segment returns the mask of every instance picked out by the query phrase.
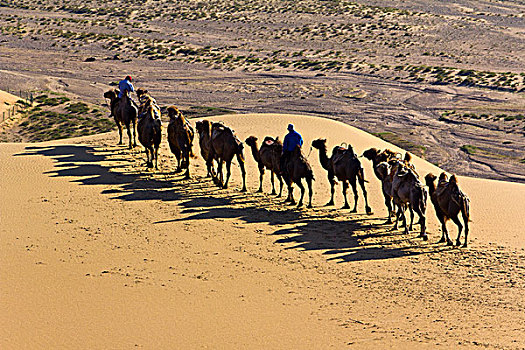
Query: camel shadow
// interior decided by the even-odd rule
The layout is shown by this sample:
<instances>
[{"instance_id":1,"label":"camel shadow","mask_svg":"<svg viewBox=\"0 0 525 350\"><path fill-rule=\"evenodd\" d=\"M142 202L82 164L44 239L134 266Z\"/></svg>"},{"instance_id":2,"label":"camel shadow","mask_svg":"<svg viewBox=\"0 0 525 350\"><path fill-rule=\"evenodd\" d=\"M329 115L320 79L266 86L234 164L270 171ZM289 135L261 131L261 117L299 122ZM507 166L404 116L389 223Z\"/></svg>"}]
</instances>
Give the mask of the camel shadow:
<instances>
[{"instance_id":1,"label":"camel shadow","mask_svg":"<svg viewBox=\"0 0 525 350\"><path fill-rule=\"evenodd\" d=\"M139 201L158 200L166 202L175 202L181 209L182 216L152 223L161 224L194 220L219 219L234 219L247 223L265 223L275 228L269 235L278 236L274 243L288 245L283 249L298 249L310 251L319 251L328 256L327 260L341 263L368 260L381 260L441 252L447 248L433 244L424 243L413 233L407 236L397 231L389 231L390 227L378 223L381 219L362 214L349 215L339 210L322 208L304 211L277 205L275 199L263 195L247 194L229 190L220 190L207 178L196 176L189 180L182 180L182 174L177 177L166 173L145 173L139 169L124 171L131 162L129 158L117 156L109 150L100 151L94 147L82 145L55 145L53 146L31 146L17 156L30 156L39 155L52 158L57 169L44 173L52 177L67 177L72 182L90 186L103 185L109 187L102 190L102 194L110 195L111 199L127 201Z\"/></svg>"}]
</instances>

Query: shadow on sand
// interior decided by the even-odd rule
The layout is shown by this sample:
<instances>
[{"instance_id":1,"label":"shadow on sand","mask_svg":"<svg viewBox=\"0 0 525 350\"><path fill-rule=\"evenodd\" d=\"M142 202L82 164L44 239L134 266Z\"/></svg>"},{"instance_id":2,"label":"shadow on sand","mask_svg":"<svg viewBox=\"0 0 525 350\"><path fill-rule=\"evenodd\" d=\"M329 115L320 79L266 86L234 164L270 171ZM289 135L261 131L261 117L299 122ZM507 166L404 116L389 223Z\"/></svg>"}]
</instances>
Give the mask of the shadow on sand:
<instances>
[{"instance_id":1,"label":"shadow on sand","mask_svg":"<svg viewBox=\"0 0 525 350\"><path fill-rule=\"evenodd\" d=\"M176 203L182 210L183 217L162 221L154 222L154 224L182 221L222 218L235 219L248 223L266 223L277 228L270 235L280 236L275 243L291 244L286 249L320 250L332 260L340 262L387 259L435 253L450 249L433 243L422 242L414 232L408 236L398 231L390 231L390 227L380 224L385 218L376 218L361 214L355 214L342 221L341 215L347 216L344 212L327 209L317 209L306 211L291 209L286 210L276 209L276 200L229 190L220 190L207 178L196 176L189 180L184 180L181 175L170 172L147 172L144 167L130 171L129 167L131 154L120 147L108 147L103 150L83 145L59 145L57 146L31 146L17 156L26 156L39 155L54 159L57 170L46 172L51 177L71 177L71 181L85 185L104 185L109 186L101 193L114 196L111 198L127 201L137 201L158 200Z\"/></svg>"}]
</instances>

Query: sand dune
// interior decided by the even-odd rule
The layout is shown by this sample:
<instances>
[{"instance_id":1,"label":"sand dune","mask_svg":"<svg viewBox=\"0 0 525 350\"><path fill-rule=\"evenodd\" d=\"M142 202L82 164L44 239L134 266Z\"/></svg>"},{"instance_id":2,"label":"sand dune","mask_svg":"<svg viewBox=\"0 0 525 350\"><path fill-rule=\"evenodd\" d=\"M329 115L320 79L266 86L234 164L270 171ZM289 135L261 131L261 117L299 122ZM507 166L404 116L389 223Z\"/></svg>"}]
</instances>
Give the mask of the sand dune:
<instances>
[{"instance_id":1,"label":"sand dune","mask_svg":"<svg viewBox=\"0 0 525 350\"><path fill-rule=\"evenodd\" d=\"M338 208L342 205L341 186L337 187L336 208L322 206L329 198L328 182L314 149L309 156L316 177L313 209L298 210L282 204L282 199L254 193L259 183L254 159L246 148L249 193L240 193L239 167L232 166L232 187L221 191L206 178L204 163L201 158L194 159L192 181L173 173L175 161L163 143L159 171L146 172L143 153L117 146L115 132L91 137L35 144L0 144L1 252L0 346L4 349L27 348L207 348L220 349L255 348L390 348L524 348L524 270L525 185L460 177L460 185L471 198L472 221L470 247L464 250L436 244L440 234L433 209L428 203L430 242L422 242L415 231L408 236L382 225L386 214L378 183L367 160L363 159L370 203L375 214L366 216L361 194L357 215ZM367 147L397 148L346 124L324 119L294 115L254 114L212 117L233 127L243 141L248 136L282 135L290 121L305 138L305 154L313 138L326 137L328 146L349 142L360 155ZM421 174L440 171L437 167L417 158L413 161ZM265 194L270 190L268 173L265 179ZM455 238L456 230L450 223L449 228Z\"/></svg>"},{"instance_id":2,"label":"sand dune","mask_svg":"<svg viewBox=\"0 0 525 350\"><path fill-rule=\"evenodd\" d=\"M2 113L5 112L7 113L7 110L11 108L20 98L16 96L6 92L0 90L0 119Z\"/></svg>"}]
</instances>

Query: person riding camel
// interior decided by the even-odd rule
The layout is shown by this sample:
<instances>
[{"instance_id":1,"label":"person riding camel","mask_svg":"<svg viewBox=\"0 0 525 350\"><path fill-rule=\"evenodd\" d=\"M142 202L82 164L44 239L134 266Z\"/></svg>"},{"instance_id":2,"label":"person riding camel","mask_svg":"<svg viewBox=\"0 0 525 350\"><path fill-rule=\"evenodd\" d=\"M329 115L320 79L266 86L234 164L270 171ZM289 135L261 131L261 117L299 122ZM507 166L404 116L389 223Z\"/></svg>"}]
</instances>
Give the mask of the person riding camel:
<instances>
[{"instance_id":1,"label":"person riding camel","mask_svg":"<svg viewBox=\"0 0 525 350\"><path fill-rule=\"evenodd\" d=\"M118 99L115 100L115 104L121 101L122 97L127 93L131 103L137 108L138 108L137 104L135 102L131 97L131 93L135 91L134 87L132 83L132 79L129 75L124 78L126 79L121 80L118 85L119 87L119 92Z\"/></svg>"},{"instance_id":2,"label":"person riding camel","mask_svg":"<svg viewBox=\"0 0 525 350\"><path fill-rule=\"evenodd\" d=\"M288 128L288 134L284 137L283 146L280 163L281 174L286 175L287 173L286 168L291 156L293 152L298 146L301 147L303 143L303 138L298 132L294 130L294 125L289 123Z\"/></svg>"},{"instance_id":3,"label":"person riding camel","mask_svg":"<svg viewBox=\"0 0 525 350\"><path fill-rule=\"evenodd\" d=\"M119 99L122 98L123 95L128 92L131 93L135 91L134 87L132 83L132 79L131 76L127 75L125 79L121 80L118 85L119 87L119 96L118 94Z\"/></svg>"}]
</instances>

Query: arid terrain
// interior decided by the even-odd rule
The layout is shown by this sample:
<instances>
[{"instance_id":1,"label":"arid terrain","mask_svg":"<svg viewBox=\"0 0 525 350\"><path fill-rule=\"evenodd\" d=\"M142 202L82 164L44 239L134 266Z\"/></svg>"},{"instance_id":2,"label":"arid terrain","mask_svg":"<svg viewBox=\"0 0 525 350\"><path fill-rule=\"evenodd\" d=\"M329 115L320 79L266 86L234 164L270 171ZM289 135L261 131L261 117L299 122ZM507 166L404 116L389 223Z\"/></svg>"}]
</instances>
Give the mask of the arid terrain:
<instances>
[{"instance_id":1,"label":"arid terrain","mask_svg":"<svg viewBox=\"0 0 525 350\"><path fill-rule=\"evenodd\" d=\"M0 115L16 108L16 115L0 122L0 349L8 349L452 349L525 349L525 60L525 1L303 1L288 0L221 1L0 1ZM430 199L426 209L428 242L419 238L419 223L408 235L385 224L387 213L380 184L369 161L361 156L372 214L367 215L361 189L355 214L344 208L340 182L336 187L335 206L325 206L330 196L329 180L311 141L325 137L329 151L336 145L351 144L357 155L371 147L411 153L418 174L457 173L459 186L470 198L470 232L466 249L439 243L441 228ZM175 171L177 161L168 148L166 105L177 105L193 125L203 117L232 127L241 141L254 134L261 142L266 135L283 137L289 122L305 137L303 151L314 172L313 208L295 208L270 194L269 172L264 175L264 193L258 193L259 171L249 146L244 148L248 192L241 192L240 168L235 159L229 189L219 189L206 175L206 166L195 141L189 181ZM147 88L163 108L163 131L158 170L146 169L144 148L117 145L118 134L102 94L130 74L136 87ZM451 221L447 226L454 242L458 231ZM355 202L349 189L350 206Z\"/></svg>"},{"instance_id":2,"label":"arid terrain","mask_svg":"<svg viewBox=\"0 0 525 350\"><path fill-rule=\"evenodd\" d=\"M345 348L448 349L522 349L524 345L525 303L524 184L460 177L458 182L471 199L471 222L468 248L449 247L439 242L439 226L432 206L427 207L429 241L418 238L419 224L408 236L384 223L386 214L379 184L368 161L363 161L372 215L366 215L361 191L356 215L342 208L341 185L337 186L335 206L325 207L330 192L325 170L320 167L317 151L308 156L315 175L313 209L298 209L285 205L282 198L269 195L269 173L265 176L264 193L255 193L259 183L256 164L249 150L245 149L248 193L241 193L240 171L235 161L229 190L219 190L207 176L202 157L192 159L192 180L174 173L176 162L165 142L161 144L159 170L146 171L144 152L114 145L118 135L114 132L94 136L40 143L13 143L0 145L2 169L0 199L9 206L2 207L0 275L2 297L0 301L0 348L101 348L260 349ZM307 144L320 135L327 135L330 148L351 136L357 153L371 146L397 148L360 130L324 118L270 114L248 114L211 117L233 127L240 138L277 134L290 120L302 131ZM441 171L431 164L415 157L414 163L421 174ZM456 230L451 222L449 228L455 240Z\"/></svg>"},{"instance_id":3,"label":"arid terrain","mask_svg":"<svg viewBox=\"0 0 525 350\"><path fill-rule=\"evenodd\" d=\"M299 113L327 117L358 127L399 145L454 173L520 182L524 181L524 117L525 5L519 1L408 1L395 1L235 1L128 2L80 1L0 1L0 89L15 91L41 91L64 94L70 99L104 107L102 92L129 73L135 78L135 85L148 88L163 105L174 104L183 107L215 107L243 113L250 112ZM4 141L27 140L26 133L12 125L0 135Z\"/></svg>"}]
</instances>

